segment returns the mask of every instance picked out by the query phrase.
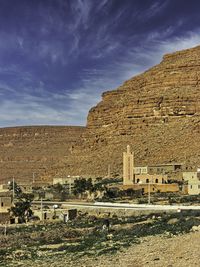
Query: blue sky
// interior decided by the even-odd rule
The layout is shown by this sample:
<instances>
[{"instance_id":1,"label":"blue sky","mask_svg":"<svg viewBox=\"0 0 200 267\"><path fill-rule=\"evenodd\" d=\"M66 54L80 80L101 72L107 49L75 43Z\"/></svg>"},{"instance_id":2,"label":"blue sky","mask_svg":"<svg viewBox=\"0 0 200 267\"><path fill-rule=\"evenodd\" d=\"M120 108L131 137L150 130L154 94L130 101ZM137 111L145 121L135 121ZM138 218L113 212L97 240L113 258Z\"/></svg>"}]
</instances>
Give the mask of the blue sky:
<instances>
[{"instance_id":1,"label":"blue sky","mask_svg":"<svg viewBox=\"0 0 200 267\"><path fill-rule=\"evenodd\" d=\"M200 1L196 0L185 1L181 0L39 0L0 0L0 127L23 125L85 125L89 109L100 101L102 92L114 89L121 85L124 81L160 62L163 54L186 48L192 47L200 44L200 19L199 15Z\"/></svg>"}]
</instances>

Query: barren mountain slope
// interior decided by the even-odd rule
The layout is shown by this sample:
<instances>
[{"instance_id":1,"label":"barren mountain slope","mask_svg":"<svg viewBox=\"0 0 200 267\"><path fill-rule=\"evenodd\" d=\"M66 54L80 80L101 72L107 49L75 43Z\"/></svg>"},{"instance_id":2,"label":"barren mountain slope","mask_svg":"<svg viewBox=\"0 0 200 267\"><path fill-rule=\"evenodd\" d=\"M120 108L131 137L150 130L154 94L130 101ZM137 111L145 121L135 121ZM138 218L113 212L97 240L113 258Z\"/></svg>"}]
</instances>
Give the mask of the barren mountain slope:
<instances>
[{"instance_id":1,"label":"barren mountain slope","mask_svg":"<svg viewBox=\"0 0 200 267\"><path fill-rule=\"evenodd\" d=\"M4 128L0 129L0 181L7 181L14 177L17 181L24 182L32 181L33 173L36 181L41 180L40 175L45 179L49 180L49 176L54 175L58 170L53 166L71 154L74 145L80 142L80 136L84 131L85 127L49 126L34 126L30 127L22 127Z\"/></svg>"},{"instance_id":2,"label":"barren mountain slope","mask_svg":"<svg viewBox=\"0 0 200 267\"><path fill-rule=\"evenodd\" d=\"M182 162L189 166L195 167L200 165L200 56L200 45L198 47L178 52L164 56L163 60L160 64L141 74L127 81L116 90L104 93L100 103L89 111L86 131L84 134L84 141L85 157L78 166L83 171L88 174L105 175L107 170L107 165L110 164L112 173L122 173L122 151L126 150L126 145L130 144L135 153L135 158L136 164L145 164L175 162ZM83 152L82 148L81 152L77 150L80 156Z\"/></svg>"},{"instance_id":3,"label":"barren mountain slope","mask_svg":"<svg viewBox=\"0 0 200 267\"><path fill-rule=\"evenodd\" d=\"M134 151L136 165L141 165L158 163L181 162L192 168L200 167L200 46L164 56L162 62L144 73L132 78L115 90L103 93L101 102L89 111L86 128L80 127L29 127L0 129L0 144L1 148L0 161L1 166L0 177L4 178L13 175L27 179L33 172L50 175L75 175L106 176L109 164L112 175L122 175L122 153L129 143Z\"/></svg>"}]
</instances>

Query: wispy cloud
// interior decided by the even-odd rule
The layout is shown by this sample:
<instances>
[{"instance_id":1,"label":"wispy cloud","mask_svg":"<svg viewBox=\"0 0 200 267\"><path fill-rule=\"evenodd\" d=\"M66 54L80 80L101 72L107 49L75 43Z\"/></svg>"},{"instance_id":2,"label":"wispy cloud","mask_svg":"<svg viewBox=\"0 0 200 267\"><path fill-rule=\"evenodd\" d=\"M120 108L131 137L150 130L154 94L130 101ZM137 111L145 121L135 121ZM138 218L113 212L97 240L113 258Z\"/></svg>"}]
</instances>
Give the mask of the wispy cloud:
<instances>
[{"instance_id":1,"label":"wispy cloud","mask_svg":"<svg viewBox=\"0 0 200 267\"><path fill-rule=\"evenodd\" d=\"M153 2L153 3L142 15L142 17L146 19L150 19L151 17L155 16L163 10L167 6L169 1L167 0L163 0L165 1L157 1Z\"/></svg>"},{"instance_id":2,"label":"wispy cloud","mask_svg":"<svg viewBox=\"0 0 200 267\"><path fill-rule=\"evenodd\" d=\"M73 23L70 23L69 26L70 31L75 31L80 27L88 28L89 26L89 19L92 6L92 2L90 1L79 0L71 2L72 14L74 18Z\"/></svg>"},{"instance_id":3,"label":"wispy cloud","mask_svg":"<svg viewBox=\"0 0 200 267\"><path fill-rule=\"evenodd\" d=\"M144 4L140 1L82 0L60 0L56 1L32 1L32 6L26 0L24 5L17 5L14 11L16 15L8 18L13 20L11 25L4 12L0 9L0 21L1 25L0 34L0 89L0 126L35 124L86 125L87 111L101 100L102 92L114 89L121 85L124 81L140 73L161 61L163 54L195 46L200 44L200 25L190 26L184 12L175 18L171 14L175 1L149 1ZM191 16L193 22L194 16Z\"/></svg>"},{"instance_id":4,"label":"wispy cloud","mask_svg":"<svg viewBox=\"0 0 200 267\"><path fill-rule=\"evenodd\" d=\"M144 43L144 47L139 47L134 49L128 53L126 60L108 65L106 69L85 69L82 78L82 84L80 88L76 88L72 91L66 89L66 91L62 93L50 93L40 88L41 96L34 96L26 92L18 92L4 85L3 90L7 91L8 90L14 93L13 99L3 101L0 107L0 120L3 125L40 124L71 125L85 125L88 111L94 105L101 100L101 93L108 90L114 89L126 80L150 67L155 64L159 63L162 58L163 54L195 46L200 43L200 34L196 33L188 33L186 36L172 39L167 41L160 41L155 44L156 40L152 41L152 43Z\"/></svg>"}]
</instances>

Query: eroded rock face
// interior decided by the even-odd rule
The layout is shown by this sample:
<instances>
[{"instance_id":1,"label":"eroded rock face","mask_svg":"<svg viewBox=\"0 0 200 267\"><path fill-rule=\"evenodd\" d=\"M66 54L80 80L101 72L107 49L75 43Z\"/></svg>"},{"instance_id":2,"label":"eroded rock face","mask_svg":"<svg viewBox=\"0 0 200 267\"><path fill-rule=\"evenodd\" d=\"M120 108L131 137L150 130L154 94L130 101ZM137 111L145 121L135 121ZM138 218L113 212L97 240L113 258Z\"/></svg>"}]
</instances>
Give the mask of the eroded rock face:
<instances>
[{"instance_id":1,"label":"eroded rock face","mask_svg":"<svg viewBox=\"0 0 200 267\"><path fill-rule=\"evenodd\" d=\"M94 171L96 175L105 175L107 170L107 165L110 164L112 173L122 173L122 153L126 148L129 143L135 152L136 164L145 164L164 163L172 161L187 163L186 165L195 167L200 164L200 56L200 47L195 48L178 52L164 56L163 60L160 64L141 74L127 81L116 90L104 93L101 102L89 112L86 131L84 135L84 147L88 156L85 165L85 169L91 173Z\"/></svg>"},{"instance_id":2,"label":"eroded rock face","mask_svg":"<svg viewBox=\"0 0 200 267\"><path fill-rule=\"evenodd\" d=\"M166 55L161 63L142 74L130 79L117 89L103 94L101 102L89 111L86 129L70 127L38 127L18 128L17 130L5 129L0 129L0 140L1 152L0 156L1 172L0 176L7 176L16 171L18 176L29 177L33 171L46 173L51 176L57 173L61 175L73 175L106 176L109 164L112 175L122 175L122 154L128 144L135 153L135 159L136 165L154 164L158 163L179 162L185 163L187 166L195 168L200 165L200 46L195 48Z\"/></svg>"},{"instance_id":3,"label":"eroded rock face","mask_svg":"<svg viewBox=\"0 0 200 267\"><path fill-rule=\"evenodd\" d=\"M17 181L24 182L31 182L34 174L36 181L41 181L41 177L48 181L59 169L60 163L71 154L75 146L79 144L81 135L84 131L86 127L62 127L54 126L56 127L48 126L33 126L31 127L24 127L4 128L0 129L0 182L8 181L14 177Z\"/></svg>"}]
</instances>

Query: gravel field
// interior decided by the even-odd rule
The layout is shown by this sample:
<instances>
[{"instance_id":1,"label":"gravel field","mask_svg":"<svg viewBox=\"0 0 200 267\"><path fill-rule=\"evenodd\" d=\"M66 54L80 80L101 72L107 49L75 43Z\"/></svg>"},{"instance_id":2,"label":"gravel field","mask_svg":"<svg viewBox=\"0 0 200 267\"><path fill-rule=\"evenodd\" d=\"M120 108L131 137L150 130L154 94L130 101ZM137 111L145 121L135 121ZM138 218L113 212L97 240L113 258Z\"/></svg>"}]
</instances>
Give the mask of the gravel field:
<instances>
[{"instance_id":1,"label":"gravel field","mask_svg":"<svg viewBox=\"0 0 200 267\"><path fill-rule=\"evenodd\" d=\"M80 267L106 267L110 266L123 267L154 267L158 266L163 267L187 267L200 266L200 216L199 212L193 212L189 211L182 214L178 214L142 215L137 217L111 218L111 228L106 230L102 227L104 219L87 216L76 220L67 224L61 222L44 224L15 226L8 229L7 235L0 234L0 267Z\"/></svg>"},{"instance_id":2,"label":"gravel field","mask_svg":"<svg viewBox=\"0 0 200 267\"><path fill-rule=\"evenodd\" d=\"M8 266L19 266L23 267L27 266L32 267L76 267L106 267L110 266L117 267L157 267L155 266L164 267L191 267L200 266L200 232L192 232L190 233L172 237L162 236L149 236L144 238L140 238L140 244L135 244L126 249L123 249L115 254L111 255L111 254L102 255L98 257L92 257L84 256L80 258L73 259L69 257L64 254L55 256L49 260L46 256L46 261L42 260L38 260L34 262L30 260L14 261ZM5 265L0 265L2 267L8 267Z\"/></svg>"}]
</instances>

